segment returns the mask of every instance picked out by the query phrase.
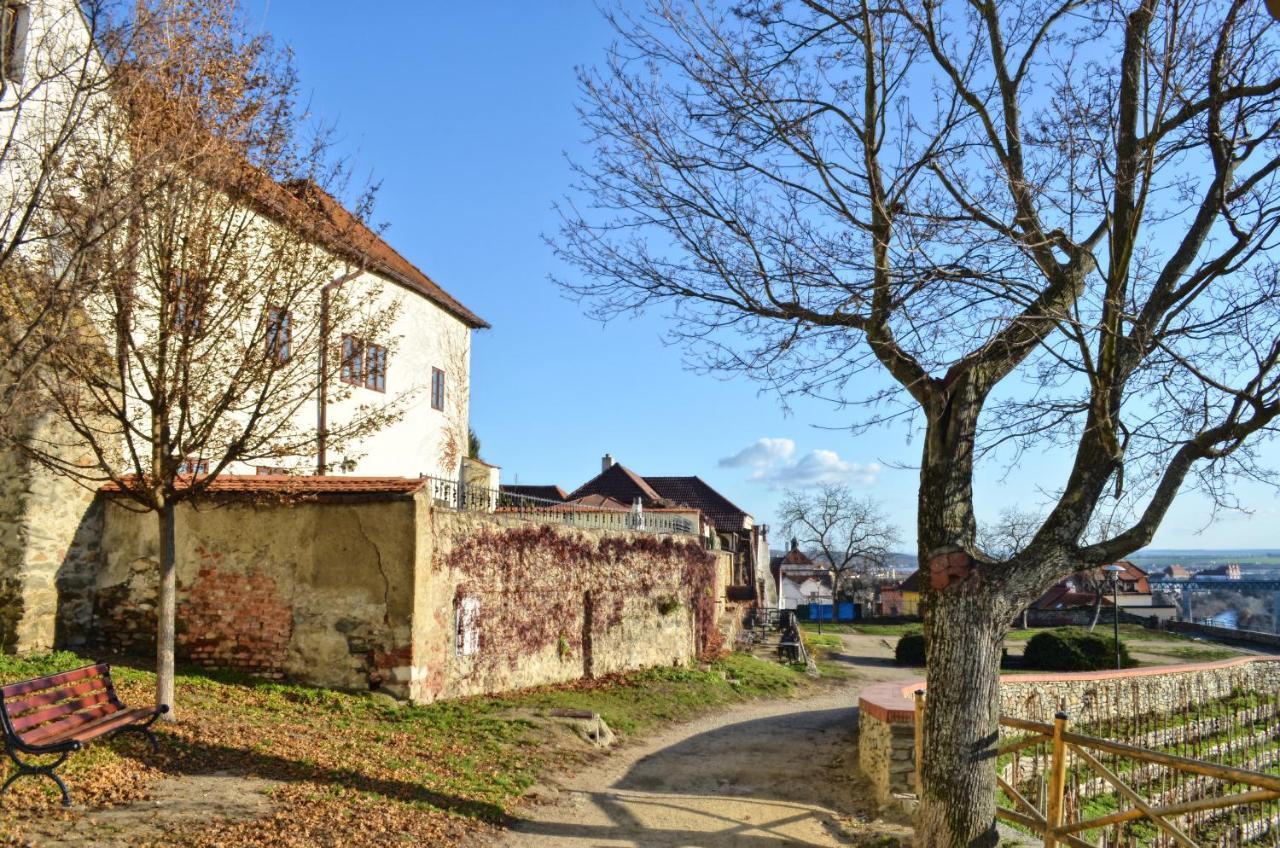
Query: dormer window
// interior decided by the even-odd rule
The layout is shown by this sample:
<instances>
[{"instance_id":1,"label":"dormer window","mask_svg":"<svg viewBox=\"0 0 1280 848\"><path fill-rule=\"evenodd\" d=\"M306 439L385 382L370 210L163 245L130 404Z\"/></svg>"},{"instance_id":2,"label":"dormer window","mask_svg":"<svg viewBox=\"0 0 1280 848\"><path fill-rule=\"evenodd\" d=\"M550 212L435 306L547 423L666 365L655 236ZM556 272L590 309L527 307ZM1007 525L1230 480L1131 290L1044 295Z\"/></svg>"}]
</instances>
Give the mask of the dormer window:
<instances>
[{"instance_id":1,"label":"dormer window","mask_svg":"<svg viewBox=\"0 0 1280 848\"><path fill-rule=\"evenodd\" d=\"M29 12L28 7L16 3L4 2L3 18L0 24L0 39L4 39L0 45L0 73L6 81L20 82L22 77Z\"/></svg>"}]
</instances>

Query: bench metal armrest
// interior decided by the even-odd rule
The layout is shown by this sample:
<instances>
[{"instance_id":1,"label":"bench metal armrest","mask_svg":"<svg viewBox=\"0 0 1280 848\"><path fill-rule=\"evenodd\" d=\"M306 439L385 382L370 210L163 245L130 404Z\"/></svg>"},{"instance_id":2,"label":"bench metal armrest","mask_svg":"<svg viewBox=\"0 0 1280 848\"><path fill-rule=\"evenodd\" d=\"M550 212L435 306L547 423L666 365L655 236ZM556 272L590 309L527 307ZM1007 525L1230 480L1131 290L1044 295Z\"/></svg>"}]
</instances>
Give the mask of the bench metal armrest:
<instances>
[{"instance_id":1,"label":"bench metal armrest","mask_svg":"<svg viewBox=\"0 0 1280 848\"><path fill-rule=\"evenodd\" d=\"M69 753L78 751L83 747L82 743L76 740L71 740L43 745L28 745L15 735L9 734L6 738L6 743L11 747L23 753L34 755Z\"/></svg>"}]
</instances>

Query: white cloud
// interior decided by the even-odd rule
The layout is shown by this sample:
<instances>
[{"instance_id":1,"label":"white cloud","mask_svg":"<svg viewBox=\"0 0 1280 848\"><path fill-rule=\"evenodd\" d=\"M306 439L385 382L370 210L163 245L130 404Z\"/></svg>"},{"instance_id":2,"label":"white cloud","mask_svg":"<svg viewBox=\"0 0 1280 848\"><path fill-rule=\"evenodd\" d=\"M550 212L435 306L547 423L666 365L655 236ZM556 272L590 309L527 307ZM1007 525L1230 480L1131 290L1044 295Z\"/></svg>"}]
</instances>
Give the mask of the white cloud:
<instances>
[{"instance_id":1,"label":"white cloud","mask_svg":"<svg viewBox=\"0 0 1280 848\"><path fill-rule=\"evenodd\" d=\"M784 438L762 438L733 455L720 460L720 467L753 469L749 479L763 483L774 489L812 487L829 483L867 486L875 484L882 469L878 463L865 464L842 459L837 452L823 449L813 450L797 459L795 441Z\"/></svg>"},{"instance_id":2,"label":"white cloud","mask_svg":"<svg viewBox=\"0 0 1280 848\"><path fill-rule=\"evenodd\" d=\"M785 438L771 438L765 437L750 445L732 456L721 459L718 464L722 467L734 468L747 467L758 469L767 469L777 464L789 462L795 454L795 441Z\"/></svg>"}]
</instances>

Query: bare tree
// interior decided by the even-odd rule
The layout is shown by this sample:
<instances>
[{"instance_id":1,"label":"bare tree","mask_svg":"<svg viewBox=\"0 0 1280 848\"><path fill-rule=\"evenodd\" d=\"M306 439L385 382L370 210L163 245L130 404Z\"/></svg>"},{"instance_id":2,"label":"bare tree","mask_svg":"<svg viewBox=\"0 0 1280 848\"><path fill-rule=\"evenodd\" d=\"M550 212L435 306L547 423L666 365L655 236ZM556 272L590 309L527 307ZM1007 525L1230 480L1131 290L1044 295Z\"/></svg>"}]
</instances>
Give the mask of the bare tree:
<instances>
[{"instance_id":1,"label":"bare tree","mask_svg":"<svg viewBox=\"0 0 1280 848\"><path fill-rule=\"evenodd\" d=\"M850 581L859 577L872 577L886 566L892 547L900 542L899 529L891 523L879 503L870 497L858 498L848 485L828 483L811 492L788 491L779 507L778 518L786 534L791 535L799 545L831 569L833 576L833 600Z\"/></svg>"},{"instance_id":2,"label":"bare tree","mask_svg":"<svg viewBox=\"0 0 1280 848\"><path fill-rule=\"evenodd\" d=\"M611 15L619 39L602 69L582 72L582 119L593 135L594 159L581 166L556 247L583 275L565 284L603 318L638 309L669 309L674 335L704 369L747 373L785 392L865 405L862 425L904 418L922 429L917 529L930 660L918 839L921 845L994 845L999 660L1004 632L1018 610L1071 570L1111 562L1149 542L1179 490L1194 486L1225 507L1236 475L1275 480L1256 453L1280 414L1275 239L1280 217L1280 42L1261 4L1244 0L749 0L722 7L693 0L649 0L639 11ZM1067 456L1065 474L1044 463L1036 479L1045 500L1044 520L1020 551L996 557L978 544L972 480L985 461L1017 464L1024 451L1048 446ZM1102 513L1122 528L1102 540L1086 541L1085 530Z\"/></svg>"},{"instance_id":3,"label":"bare tree","mask_svg":"<svg viewBox=\"0 0 1280 848\"><path fill-rule=\"evenodd\" d=\"M109 481L127 504L156 513L160 543L157 651L157 701L172 706L176 594L175 509L180 502L201 500L221 473L258 464L302 470L314 464L320 440L335 454L399 416L405 398L362 405L343 420L316 427L317 387L323 382L331 405L347 401L356 385L385 388L386 360L395 342L386 335L397 310L358 284L368 232L324 190L340 182L344 168L331 164L326 139L308 134L297 108L297 81L289 60L264 37L249 34L236 0L158 0L136 6L137 36L116 71L130 81L116 101L115 131L125 134L128 157L97 156L81 164L81 178L89 185L109 186L133 211L126 225L94 247L79 271L95 280L96 294L84 301L70 332L49 350L39 383L60 424L25 442L28 452L45 466L94 486ZM330 334L343 332L342 353Z\"/></svg>"},{"instance_id":4,"label":"bare tree","mask_svg":"<svg viewBox=\"0 0 1280 848\"><path fill-rule=\"evenodd\" d=\"M125 221L131 209L80 178L78 167L86 155L123 155L120 137L110 132L111 94L125 85L102 56L128 48L132 26L112 15L113 5L103 0L80 3L51 0L17 3L0 2L0 327L0 344L5 365L0 371L0 436L21 437L23 417L9 414L17 407L28 410L34 402L31 377L50 345L57 342L94 280L80 269L84 256Z\"/></svg>"}]
</instances>

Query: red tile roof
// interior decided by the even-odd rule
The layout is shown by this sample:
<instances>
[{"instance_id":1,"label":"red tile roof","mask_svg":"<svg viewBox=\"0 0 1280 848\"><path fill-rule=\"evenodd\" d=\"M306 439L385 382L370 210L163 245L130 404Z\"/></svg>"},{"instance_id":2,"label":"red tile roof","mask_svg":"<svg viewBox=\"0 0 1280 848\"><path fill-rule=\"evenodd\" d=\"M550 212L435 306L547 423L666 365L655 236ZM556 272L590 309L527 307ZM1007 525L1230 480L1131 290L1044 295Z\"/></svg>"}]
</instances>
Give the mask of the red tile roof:
<instances>
[{"instance_id":1,"label":"red tile roof","mask_svg":"<svg viewBox=\"0 0 1280 848\"><path fill-rule=\"evenodd\" d=\"M500 488L502 492L518 496L533 497L552 501L563 502L568 499L568 494L557 485L501 484Z\"/></svg>"},{"instance_id":2,"label":"red tile roof","mask_svg":"<svg viewBox=\"0 0 1280 848\"><path fill-rule=\"evenodd\" d=\"M399 496L415 494L425 486L426 481L420 478L296 475L261 475L221 474L210 483L206 491L210 496L247 497L310 498L352 496ZM121 494L123 490L112 481L101 486L99 490L106 494ZM125 478L126 484L133 478Z\"/></svg>"},{"instance_id":3,"label":"red tile roof","mask_svg":"<svg viewBox=\"0 0 1280 848\"><path fill-rule=\"evenodd\" d=\"M1097 594L1090 592L1082 592L1074 590L1064 584L1060 583L1052 587L1030 606L1034 609L1045 610L1058 610L1085 607L1092 607L1097 601ZM1110 605L1113 601L1104 593L1102 599L1103 604Z\"/></svg>"},{"instance_id":4,"label":"red tile roof","mask_svg":"<svg viewBox=\"0 0 1280 848\"><path fill-rule=\"evenodd\" d=\"M581 486L570 494L570 499L576 499L589 495L602 495L624 504L631 504L638 496L647 507L662 499L660 495L641 477L620 464L614 464Z\"/></svg>"},{"instance_id":5,"label":"red tile roof","mask_svg":"<svg viewBox=\"0 0 1280 848\"><path fill-rule=\"evenodd\" d=\"M573 498L569 502L577 505L608 510L621 511L627 511L631 508L628 505L608 496L600 494L590 494L577 498Z\"/></svg>"},{"instance_id":6,"label":"red tile roof","mask_svg":"<svg viewBox=\"0 0 1280 848\"><path fill-rule=\"evenodd\" d=\"M749 514L738 507L697 476L685 477L644 477L644 481L664 499L672 502L699 509L718 531L738 531L746 529Z\"/></svg>"},{"instance_id":7,"label":"red tile roof","mask_svg":"<svg viewBox=\"0 0 1280 848\"><path fill-rule=\"evenodd\" d=\"M284 190L303 202L310 201L324 216L329 225L317 228L326 245L337 252L355 252L357 261L362 261L370 271L380 274L421 294L472 328L489 328L489 324L458 301L326 192L313 185L303 187L287 186Z\"/></svg>"}]
</instances>

